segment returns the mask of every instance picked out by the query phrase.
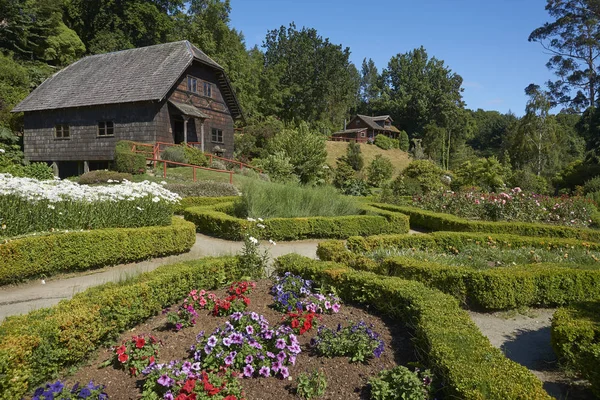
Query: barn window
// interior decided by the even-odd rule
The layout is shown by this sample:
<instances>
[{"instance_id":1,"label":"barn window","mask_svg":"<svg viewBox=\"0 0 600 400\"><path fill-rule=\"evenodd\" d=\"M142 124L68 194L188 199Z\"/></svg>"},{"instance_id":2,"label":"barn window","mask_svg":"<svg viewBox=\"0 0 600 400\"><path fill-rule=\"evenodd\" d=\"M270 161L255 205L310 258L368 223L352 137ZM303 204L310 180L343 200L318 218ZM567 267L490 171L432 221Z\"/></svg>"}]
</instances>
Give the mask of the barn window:
<instances>
[{"instance_id":1,"label":"barn window","mask_svg":"<svg viewBox=\"0 0 600 400\"><path fill-rule=\"evenodd\" d=\"M219 129L213 128L212 131L212 142L219 143L223 143L223 131Z\"/></svg>"},{"instance_id":2,"label":"barn window","mask_svg":"<svg viewBox=\"0 0 600 400\"><path fill-rule=\"evenodd\" d=\"M188 91L195 93L199 92L198 91L197 84L197 79L191 76L188 76L187 79L187 87Z\"/></svg>"},{"instance_id":3,"label":"barn window","mask_svg":"<svg viewBox=\"0 0 600 400\"><path fill-rule=\"evenodd\" d=\"M364 131L361 132L361 137L365 137L366 136L366 132Z\"/></svg>"},{"instance_id":4,"label":"barn window","mask_svg":"<svg viewBox=\"0 0 600 400\"><path fill-rule=\"evenodd\" d=\"M208 82L204 82L203 88L204 90L204 96L208 97L212 97L212 85L209 83Z\"/></svg>"},{"instance_id":5,"label":"barn window","mask_svg":"<svg viewBox=\"0 0 600 400\"><path fill-rule=\"evenodd\" d=\"M113 121L102 121L98 123L98 136L114 136L114 125Z\"/></svg>"},{"instance_id":6,"label":"barn window","mask_svg":"<svg viewBox=\"0 0 600 400\"><path fill-rule=\"evenodd\" d=\"M70 138L70 132L69 125L65 124L58 124L56 125L55 126L55 138L60 139L66 139Z\"/></svg>"}]
</instances>

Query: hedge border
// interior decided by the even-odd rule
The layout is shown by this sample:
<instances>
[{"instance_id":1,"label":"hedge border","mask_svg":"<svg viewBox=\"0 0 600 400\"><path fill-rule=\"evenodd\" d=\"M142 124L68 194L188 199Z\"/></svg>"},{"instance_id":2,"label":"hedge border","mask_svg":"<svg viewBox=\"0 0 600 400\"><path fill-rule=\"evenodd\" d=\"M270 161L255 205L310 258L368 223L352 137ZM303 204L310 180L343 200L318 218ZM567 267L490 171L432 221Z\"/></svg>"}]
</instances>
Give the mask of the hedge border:
<instances>
[{"instance_id":1,"label":"hedge border","mask_svg":"<svg viewBox=\"0 0 600 400\"><path fill-rule=\"evenodd\" d=\"M30 236L9 241L0 245L0 285L13 283L27 279L50 276L55 274L93 269L185 252L190 250L195 242L195 225L174 217L171 225L135 228L113 228L61 233L38 236Z\"/></svg>"},{"instance_id":2,"label":"hedge border","mask_svg":"<svg viewBox=\"0 0 600 400\"><path fill-rule=\"evenodd\" d=\"M173 211L177 214L183 214L184 210L188 208L195 207L205 207L219 204L221 203L232 202L237 199L237 196L225 196L223 197L183 197L175 206Z\"/></svg>"},{"instance_id":3,"label":"hedge border","mask_svg":"<svg viewBox=\"0 0 600 400\"><path fill-rule=\"evenodd\" d=\"M361 208L370 215L360 215L333 217L283 218L273 218L260 222L264 227L260 232L262 237L274 240L295 240L315 238L347 238L354 235L370 235L386 233L407 233L409 229L409 220L407 216L396 212L379 209L367 204L362 204ZM245 232L259 224L230 215L233 203L215 205L213 206L187 208L184 212L184 218L195 224L199 233L229 240L242 240Z\"/></svg>"},{"instance_id":4,"label":"hedge border","mask_svg":"<svg viewBox=\"0 0 600 400\"><path fill-rule=\"evenodd\" d=\"M577 228L548 224L517 222L498 222L469 220L449 214L438 213L408 206L397 206L386 204L376 204L375 207L390 211L404 213L410 217L410 224L411 228L419 228L434 231L479 232L513 234L525 236L544 237L553 237L572 238L600 242L600 230Z\"/></svg>"},{"instance_id":5,"label":"hedge border","mask_svg":"<svg viewBox=\"0 0 600 400\"><path fill-rule=\"evenodd\" d=\"M531 245L538 247L583 246L596 249L600 248L600 244L588 243L571 239L543 238L530 238L512 235L496 235L464 233L441 232L428 235L383 235L366 238L352 237L347 240L347 247L342 241L331 241L319 243L317 254L321 260L343 262L355 269L369 271L383 275L418 281L452 295L469 308L483 310L497 310L512 309L524 306L560 306L580 301L600 299L600 270L573 268L551 263L520 265L481 270L421 261L408 257L391 257L380 263L359 254L383 246L427 248L438 248L459 247L469 242L485 242L492 240L498 245L505 247Z\"/></svg>"},{"instance_id":6,"label":"hedge border","mask_svg":"<svg viewBox=\"0 0 600 400\"><path fill-rule=\"evenodd\" d=\"M214 288L228 281L239 279L241 274L234 257L215 259L211 258L163 266L152 272L142 274L123 283L109 283L89 289L76 295L70 300L64 300L55 306L30 312L26 315L9 317L0 325L0 400L10 400L21 397L36 386L54 377L63 369L83 363L99 347L117 339L120 333L159 313L165 306L169 306L183 299L193 288Z\"/></svg>"},{"instance_id":7,"label":"hedge border","mask_svg":"<svg viewBox=\"0 0 600 400\"><path fill-rule=\"evenodd\" d=\"M467 312L461 309L456 299L420 283L392 277L384 277L369 272L355 271L342 264L312 260L298 255L288 255L277 258L276 264L279 272L290 272L335 286L343 299L367 304L392 318L404 320L413 331L415 344L427 366L433 370L436 377L441 377L447 396L468 400L543 399L552 399L544 390L541 382L526 368L506 358L499 349L494 348L471 320Z\"/></svg>"}]
</instances>

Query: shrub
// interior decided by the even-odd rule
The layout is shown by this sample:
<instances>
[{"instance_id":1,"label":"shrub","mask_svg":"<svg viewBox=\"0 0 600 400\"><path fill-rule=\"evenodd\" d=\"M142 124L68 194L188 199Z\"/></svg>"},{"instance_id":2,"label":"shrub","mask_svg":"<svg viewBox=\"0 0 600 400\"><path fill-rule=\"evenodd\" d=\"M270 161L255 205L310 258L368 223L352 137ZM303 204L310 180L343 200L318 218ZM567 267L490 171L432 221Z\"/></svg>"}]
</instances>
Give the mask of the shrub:
<instances>
[{"instance_id":1,"label":"shrub","mask_svg":"<svg viewBox=\"0 0 600 400\"><path fill-rule=\"evenodd\" d=\"M364 164L364 159L361 151L360 144L355 142L349 142L347 146L347 151L344 160L347 164L351 166L354 171L362 171Z\"/></svg>"},{"instance_id":2,"label":"shrub","mask_svg":"<svg viewBox=\"0 0 600 400\"><path fill-rule=\"evenodd\" d=\"M381 155L377 155L370 164L368 168L368 180L369 184L375 187L379 187L385 182L391 179L394 169L393 165L389 159Z\"/></svg>"},{"instance_id":3,"label":"shrub","mask_svg":"<svg viewBox=\"0 0 600 400\"><path fill-rule=\"evenodd\" d=\"M392 369L380 372L377 377L369 379L370 391L370 400L429 400L432 391L431 385L432 381L431 374L427 371L420 372L418 369L414 372L403 366L398 366Z\"/></svg>"},{"instance_id":4,"label":"shrub","mask_svg":"<svg viewBox=\"0 0 600 400\"><path fill-rule=\"evenodd\" d=\"M171 146L164 149L160 155L160 158L163 160L175 162L185 164L187 160L186 157L186 153L184 147L180 146ZM177 165L167 164L168 167L174 167Z\"/></svg>"},{"instance_id":5,"label":"shrub","mask_svg":"<svg viewBox=\"0 0 600 400\"><path fill-rule=\"evenodd\" d=\"M227 170L227 167L223 161L217 159L213 159L210 165L210 168L220 170Z\"/></svg>"},{"instance_id":6,"label":"shrub","mask_svg":"<svg viewBox=\"0 0 600 400\"><path fill-rule=\"evenodd\" d=\"M10 237L33 232L41 232L54 230L93 229L120 227L135 227L171 224L173 204L179 200L179 196L166 190L158 184L146 182L138 183L126 182L117 186L82 186L69 181L39 181L27 178L14 178L9 175L0 175L0 185L3 189L0 199L0 223L4 229L0 230L1 235Z\"/></svg>"},{"instance_id":7,"label":"shrub","mask_svg":"<svg viewBox=\"0 0 600 400\"><path fill-rule=\"evenodd\" d=\"M195 241L195 227L190 223L177 218L172 218L172 225L156 227L99 229L90 231L61 233L27 237L8 241L0 245L0 285L17 282L38 277L46 277L59 273L74 272L137 261L189 251Z\"/></svg>"},{"instance_id":8,"label":"shrub","mask_svg":"<svg viewBox=\"0 0 600 400\"><path fill-rule=\"evenodd\" d=\"M204 167L208 166L208 160L205 154L199 149L185 145L183 145L185 161L185 163Z\"/></svg>"},{"instance_id":9,"label":"shrub","mask_svg":"<svg viewBox=\"0 0 600 400\"><path fill-rule=\"evenodd\" d=\"M404 176L400 175L391 183L390 188L392 197L390 200L393 202L397 202L399 197L408 196L419 196L423 194L423 190L420 181L416 178L411 178Z\"/></svg>"},{"instance_id":10,"label":"shrub","mask_svg":"<svg viewBox=\"0 0 600 400\"><path fill-rule=\"evenodd\" d=\"M389 150L395 148L399 148L400 146L399 141L395 139L389 138L388 136L381 134L379 134L375 136L374 143L375 145L384 150Z\"/></svg>"},{"instance_id":11,"label":"shrub","mask_svg":"<svg viewBox=\"0 0 600 400\"><path fill-rule=\"evenodd\" d=\"M587 194L596 192L600 192L600 176L597 176L585 182L583 186L584 195L585 194Z\"/></svg>"},{"instance_id":12,"label":"shrub","mask_svg":"<svg viewBox=\"0 0 600 400\"><path fill-rule=\"evenodd\" d=\"M242 196L236 201L236 214L240 217L265 218L290 218L320 216L331 216L354 215L358 213L358 208L354 200L340 195L332 187L309 187L290 184L267 183L258 181L249 181L242 186Z\"/></svg>"},{"instance_id":13,"label":"shrub","mask_svg":"<svg viewBox=\"0 0 600 400\"><path fill-rule=\"evenodd\" d=\"M255 159L254 162L256 166L264 170L272 180L284 183L287 182L298 182L298 178L294 172L295 170L290 158L286 156L284 152L278 152L274 154L270 154L266 157L262 159Z\"/></svg>"},{"instance_id":14,"label":"shrub","mask_svg":"<svg viewBox=\"0 0 600 400\"><path fill-rule=\"evenodd\" d=\"M493 156L489 158L482 158L472 161L466 161L455 171L456 175L456 179L453 183L453 187L458 188L467 186L471 187L475 186L480 187L487 191L495 191L503 189L505 186L506 177L508 170Z\"/></svg>"},{"instance_id":15,"label":"shrub","mask_svg":"<svg viewBox=\"0 0 600 400\"><path fill-rule=\"evenodd\" d=\"M52 168L44 163L32 163L25 166L18 164L9 164L3 167L0 167L0 173L9 174L16 177L23 177L36 179L41 180L51 180L55 178Z\"/></svg>"},{"instance_id":16,"label":"shrub","mask_svg":"<svg viewBox=\"0 0 600 400\"><path fill-rule=\"evenodd\" d=\"M120 183L126 180L131 181L133 176L129 173L123 173L114 171L102 170L97 170L85 173L79 177L78 182L80 184L91 184L114 183Z\"/></svg>"},{"instance_id":17,"label":"shrub","mask_svg":"<svg viewBox=\"0 0 600 400\"><path fill-rule=\"evenodd\" d=\"M183 198L192 197L224 197L237 196L239 193L235 186L231 184L223 182L205 181L200 181L196 182L182 183L164 185L164 188L179 195Z\"/></svg>"},{"instance_id":18,"label":"shrub","mask_svg":"<svg viewBox=\"0 0 600 400\"><path fill-rule=\"evenodd\" d=\"M511 187L520 187L523 191L528 192L545 195L550 193L550 188L547 180L543 176L539 176L532 172L526 169L523 170L517 170L513 172L509 181Z\"/></svg>"},{"instance_id":19,"label":"shrub","mask_svg":"<svg viewBox=\"0 0 600 400\"><path fill-rule=\"evenodd\" d=\"M432 192L437 192L442 191L447 187L441 180L443 172L439 167L429 160L415 160L410 163L402 173L402 176L407 178L416 179L420 184L422 192L426 194Z\"/></svg>"},{"instance_id":20,"label":"shrub","mask_svg":"<svg viewBox=\"0 0 600 400\"><path fill-rule=\"evenodd\" d=\"M562 308L556 311L553 317L551 331L551 344L560 361L565 367L578 373L590 382L592 391L600 397L600 371L598 367L600 363L600 302L583 302L566 308Z\"/></svg>"},{"instance_id":21,"label":"shrub","mask_svg":"<svg viewBox=\"0 0 600 400\"><path fill-rule=\"evenodd\" d=\"M146 168L146 159L143 154L135 153L132 150L134 142L125 140L117 142L115 149L114 169L119 172L134 174L140 174L145 172Z\"/></svg>"},{"instance_id":22,"label":"shrub","mask_svg":"<svg viewBox=\"0 0 600 400\"><path fill-rule=\"evenodd\" d=\"M296 394L300 397L304 399L311 399L316 397L320 397L324 395L327 387L327 380L325 374L317 370L315 370L312 374L300 373L297 378L298 382L296 390Z\"/></svg>"},{"instance_id":23,"label":"shrub","mask_svg":"<svg viewBox=\"0 0 600 400\"><path fill-rule=\"evenodd\" d=\"M162 266L152 272L143 274L121 283L109 283L89 289L50 308L33 311L25 315L9 317L0 324L0 392L3 399L21 398L26 392L63 370L86 361L99 346L116 339L120 333L159 313L164 307L182 300L192 289L200 287L208 289L239 278L240 272L233 258L207 259Z\"/></svg>"},{"instance_id":24,"label":"shrub","mask_svg":"<svg viewBox=\"0 0 600 400\"><path fill-rule=\"evenodd\" d=\"M335 287L342 298L365 304L392 318L404 321L413 330L415 345L420 351L424 364L434 371L444 385L444 391L447 398L458 398L468 400L499 400L520 398L549 400L550 396L544 390L541 382L526 368L506 358L500 350L493 347L472 321L467 312L461 309L456 299L419 283L396 278L378 276L372 273L353 271L340 264L320 262L293 254L277 258L276 265L277 271L288 271Z\"/></svg>"},{"instance_id":25,"label":"shrub","mask_svg":"<svg viewBox=\"0 0 600 400\"><path fill-rule=\"evenodd\" d=\"M311 345L315 350L318 355L331 358L336 357L345 356L349 357L351 362L365 362L374 357L379 358L384 350L384 343L380 338L379 334L370 329L362 320L361 322L344 327L338 325L337 329L333 330L324 326L319 327L317 336L311 339Z\"/></svg>"},{"instance_id":26,"label":"shrub","mask_svg":"<svg viewBox=\"0 0 600 400\"><path fill-rule=\"evenodd\" d=\"M403 151L408 152L408 151L410 147L410 143L408 134L404 131L401 131L399 139L399 148Z\"/></svg>"}]
</instances>

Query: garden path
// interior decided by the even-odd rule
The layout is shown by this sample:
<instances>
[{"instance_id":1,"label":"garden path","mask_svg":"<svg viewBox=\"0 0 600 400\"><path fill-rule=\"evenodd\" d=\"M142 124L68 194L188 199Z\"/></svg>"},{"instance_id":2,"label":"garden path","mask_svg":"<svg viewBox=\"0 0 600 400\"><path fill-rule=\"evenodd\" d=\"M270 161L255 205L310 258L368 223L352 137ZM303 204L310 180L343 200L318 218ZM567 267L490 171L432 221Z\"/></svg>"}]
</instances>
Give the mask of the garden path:
<instances>
[{"instance_id":1,"label":"garden path","mask_svg":"<svg viewBox=\"0 0 600 400\"><path fill-rule=\"evenodd\" d=\"M43 285L41 280L31 281L20 285L0 287L0 322L8 316L23 314L35 309L52 306L61 300L70 298L75 294L88 288L110 282L117 282L144 272L152 271L162 265L197 259L203 257L232 255L237 253L243 248L243 242L228 241L197 234L195 243L189 252L183 254L147 260L141 262L125 264L77 273L65 275L60 275L47 279ZM316 251L319 240L307 240L303 241L281 242L274 246L265 241L260 247L269 250L272 259L290 253L295 253L316 259Z\"/></svg>"},{"instance_id":2,"label":"garden path","mask_svg":"<svg viewBox=\"0 0 600 400\"><path fill-rule=\"evenodd\" d=\"M530 309L522 314L514 312L481 313L469 312L472 319L484 335L488 337L492 345L501 349L508 358L528 368L542 381L547 392L558 400L571 398L585 400L593 398L588 391L568 377L559 369L556 358L550 343L550 335L551 319L556 309Z\"/></svg>"}]
</instances>

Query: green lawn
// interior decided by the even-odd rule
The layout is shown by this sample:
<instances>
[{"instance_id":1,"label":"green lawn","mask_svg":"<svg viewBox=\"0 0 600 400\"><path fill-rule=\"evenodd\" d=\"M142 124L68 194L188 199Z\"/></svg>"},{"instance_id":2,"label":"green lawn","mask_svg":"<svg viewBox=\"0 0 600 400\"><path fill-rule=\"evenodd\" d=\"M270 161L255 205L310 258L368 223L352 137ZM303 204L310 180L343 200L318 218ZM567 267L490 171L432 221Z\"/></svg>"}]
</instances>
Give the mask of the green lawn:
<instances>
[{"instance_id":1,"label":"green lawn","mask_svg":"<svg viewBox=\"0 0 600 400\"><path fill-rule=\"evenodd\" d=\"M169 183L193 183L193 172L191 167L183 167L167 168L167 177L163 178L163 169L159 165L153 172L153 174L148 174L134 175L133 180L137 182L145 180L156 182L165 181ZM230 174L198 169L196 171L196 179L199 181L209 181L230 183ZM239 188L244 182L251 181L253 178L239 174L233 173L233 185Z\"/></svg>"}]
</instances>

